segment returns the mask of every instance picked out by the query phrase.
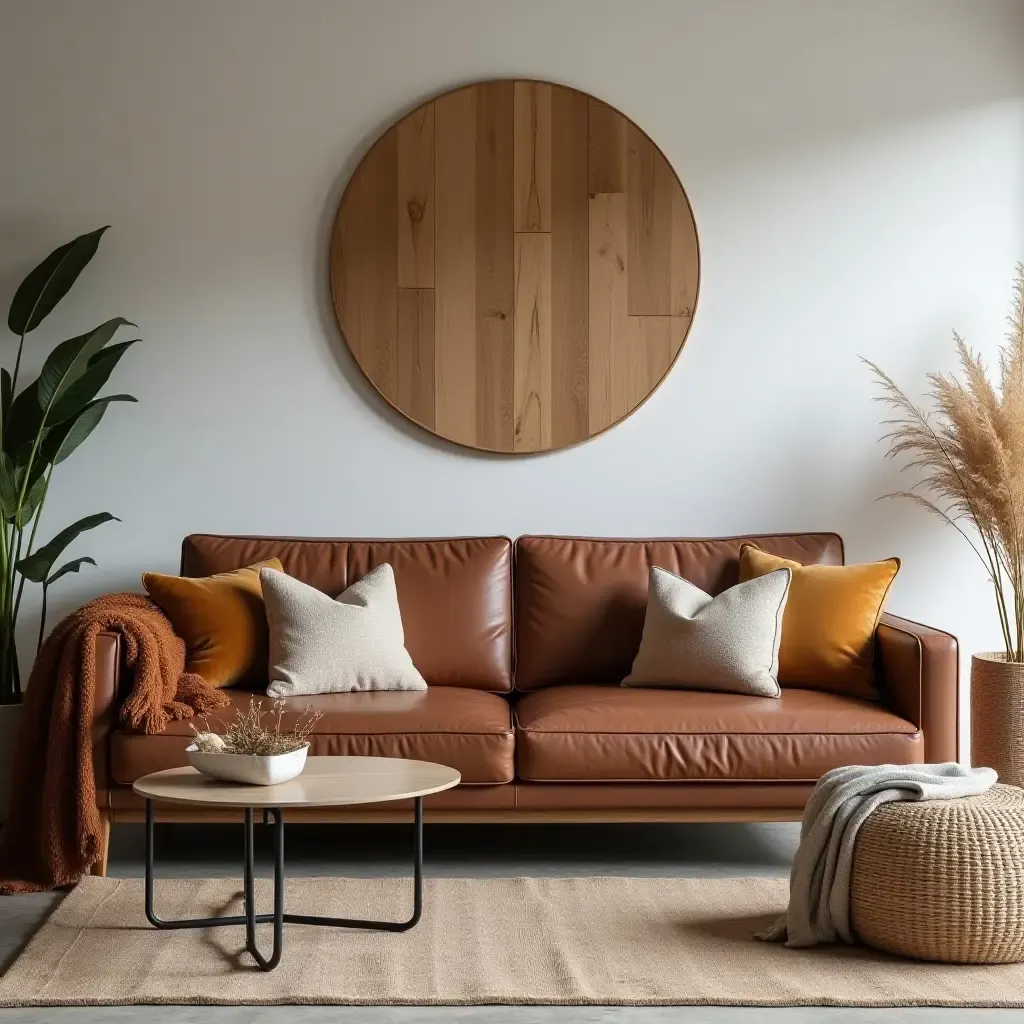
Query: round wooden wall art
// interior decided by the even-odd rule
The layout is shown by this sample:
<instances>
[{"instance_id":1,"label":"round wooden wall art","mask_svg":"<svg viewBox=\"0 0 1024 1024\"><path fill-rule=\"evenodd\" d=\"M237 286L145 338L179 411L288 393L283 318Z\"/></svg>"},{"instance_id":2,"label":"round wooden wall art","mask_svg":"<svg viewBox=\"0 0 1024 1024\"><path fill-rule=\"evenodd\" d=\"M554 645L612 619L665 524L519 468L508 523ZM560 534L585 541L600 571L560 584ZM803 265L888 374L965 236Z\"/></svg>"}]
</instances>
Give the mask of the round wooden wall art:
<instances>
[{"instance_id":1,"label":"round wooden wall art","mask_svg":"<svg viewBox=\"0 0 1024 1024\"><path fill-rule=\"evenodd\" d=\"M683 346L693 315L699 276L698 242L690 205L674 171L652 140L625 116L597 99L560 85L503 79L458 88L420 106L387 131L360 162L342 198L333 234L330 266L333 300L342 332L360 368L388 402L410 419L443 438L474 448L507 453L546 451L583 441L630 415L658 386Z\"/></svg>"}]
</instances>

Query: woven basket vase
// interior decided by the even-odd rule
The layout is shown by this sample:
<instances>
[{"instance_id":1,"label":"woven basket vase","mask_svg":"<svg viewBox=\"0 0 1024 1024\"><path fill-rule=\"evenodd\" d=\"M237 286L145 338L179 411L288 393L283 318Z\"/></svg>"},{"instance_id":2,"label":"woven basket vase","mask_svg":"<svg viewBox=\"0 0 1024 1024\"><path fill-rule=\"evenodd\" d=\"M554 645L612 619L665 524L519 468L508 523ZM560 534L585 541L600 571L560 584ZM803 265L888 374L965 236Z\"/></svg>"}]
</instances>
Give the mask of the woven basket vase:
<instances>
[{"instance_id":1,"label":"woven basket vase","mask_svg":"<svg viewBox=\"0 0 1024 1024\"><path fill-rule=\"evenodd\" d=\"M850 894L851 926L862 942L886 952L922 960L962 963L1007 963L1024 961L1024 790L998 784L981 796L950 800L894 802L879 807L860 827L855 845Z\"/></svg>"},{"instance_id":2,"label":"woven basket vase","mask_svg":"<svg viewBox=\"0 0 1024 1024\"><path fill-rule=\"evenodd\" d=\"M971 674L971 760L973 765L990 767L996 770L1002 783L1024 787L1024 664L1007 662L1003 653L982 653L973 655Z\"/></svg>"}]
</instances>

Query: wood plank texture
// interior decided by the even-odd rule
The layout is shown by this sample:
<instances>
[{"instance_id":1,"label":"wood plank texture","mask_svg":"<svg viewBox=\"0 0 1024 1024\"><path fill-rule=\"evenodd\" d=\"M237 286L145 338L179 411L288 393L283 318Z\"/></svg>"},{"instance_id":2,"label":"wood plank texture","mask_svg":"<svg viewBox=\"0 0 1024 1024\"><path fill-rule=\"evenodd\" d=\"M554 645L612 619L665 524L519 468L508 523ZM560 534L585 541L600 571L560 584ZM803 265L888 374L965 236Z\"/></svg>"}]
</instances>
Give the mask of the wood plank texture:
<instances>
[{"instance_id":1,"label":"wood plank texture","mask_svg":"<svg viewBox=\"0 0 1024 1024\"><path fill-rule=\"evenodd\" d=\"M547 450L551 445L552 350L551 345L551 239L548 233L516 233L515 242L514 378L514 450L526 452Z\"/></svg>"},{"instance_id":2,"label":"wood plank texture","mask_svg":"<svg viewBox=\"0 0 1024 1024\"><path fill-rule=\"evenodd\" d=\"M689 325L689 317L663 316L629 316L628 320L629 340L624 370L626 401L629 410L635 409L656 389L676 357L684 341Z\"/></svg>"},{"instance_id":3,"label":"wood plank texture","mask_svg":"<svg viewBox=\"0 0 1024 1024\"><path fill-rule=\"evenodd\" d=\"M514 172L515 202L514 227L516 232L551 231L551 99L552 87L546 83L516 82L514 88Z\"/></svg>"},{"instance_id":4,"label":"wood plank texture","mask_svg":"<svg viewBox=\"0 0 1024 1024\"><path fill-rule=\"evenodd\" d=\"M356 169L340 204L331 246L331 293L344 338L359 366L387 400L414 421L456 443L497 452L542 452L583 441L629 415L662 382L685 340L696 305L699 275L698 240L689 203L670 164L649 137L614 108L575 90L543 82L500 80L461 87L420 106L381 137Z\"/></svg>"},{"instance_id":5,"label":"wood plank texture","mask_svg":"<svg viewBox=\"0 0 1024 1024\"><path fill-rule=\"evenodd\" d=\"M591 196L603 192L624 193L627 189L627 130L630 123L613 108L596 99L590 99L588 104L589 116L589 151L588 186Z\"/></svg>"},{"instance_id":6,"label":"wood plank texture","mask_svg":"<svg viewBox=\"0 0 1024 1024\"><path fill-rule=\"evenodd\" d=\"M629 130L628 177L629 217L629 257L632 270L629 282L629 312L633 315L670 315L672 288L672 192L676 185L673 173L664 158L647 136L632 125Z\"/></svg>"},{"instance_id":7,"label":"wood plank texture","mask_svg":"<svg viewBox=\"0 0 1024 1024\"><path fill-rule=\"evenodd\" d=\"M370 380L388 400L394 400L397 326L397 223L395 197L397 189L397 131L392 129L376 142L360 164L343 198L335 228L333 245L332 288L335 305L346 339L357 361Z\"/></svg>"},{"instance_id":8,"label":"wood plank texture","mask_svg":"<svg viewBox=\"0 0 1024 1024\"><path fill-rule=\"evenodd\" d=\"M428 823L576 823L738 822L801 821L804 805L781 808L763 807L624 808L534 809L525 806L517 809L436 809L426 801L423 820ZM399 803L395 805L380 805L383 809L349 808L287 808L282 813L287 823L408 823L410 810ZM242 810L210 810L167 804L156 806L155 817L156 822L243 822ZM110 812L113 823L140 823L145 821L145 811L141 809L121 809Z\"/></svg>"},{"instance_id":9,"label":"wood plank texture","mask_svg":"<svg viewBox=\"0 0 1024 1024\"><path fill-rule=\"evenodd\" d=\"M672 190L671 206L672 212L671 241L671 284L670 307L671 315L692 318L696 306L699 275L699 250L696 227L689 203L681 188L677 187Z\"/></svg>"},{"instance_id":10,"label":"wood plank texture","mask_svg":"<svg viewBox=\"0 0 1024 1024\"><path fill-rule=\"evenodd\" d=\"M434 279L434 104L428 103L402 120L397 127L398 195L398 288L433 288Z\"/></svg>"},{"instance_id":11,"label":"wood plank texture","mask_svg":"<svg viewBox=\"0 0 1024 1024\"><path fill-rule=\"evenodd\" d=\"M435 102L435 151L436 195L435 220L435 428L441 435L470 446L477 444L476 417L476 203L475 199L477 98L476 90L460 90L441 97Z\"/></svg>"},{"instance_id":12,"label":"wood plank texture","mask_svg":"<svg viewBox=\"0 0 1024 1024\"><path fill-rule=\"evenodd\" d=\"M511 451L513 447L513 307L514 303L513 230L513 82L503 81L477 86L476 167L476 444L490 450Z\"/></svg>"},{"instance_id":13,"label":"wood plank texture","mask_svg":"<svg viewBox=\"0 0 1024 1024\"><path fill-rule=\"evenodd\" d=\"M435 427L434 290L430 288L400 288L398 292L398 307L397 390L394 404L408 416L429 429Z\"/></svg>"},{"instance_id":14,"label":"wood plank texture","mask_svg":"<svg viewBox=\"0 0 1024 1024\"><path fill-rule=\"evenodd\" d=\"M592 434L602 430L623 417L630 411L627 388L631 336L628 312L627 238L628 202L624 193L599 193L590 198L589 309L589 428Z\"/></svg>"},{"instance_id":15,"label":"wood plank texture","mask_svg":"<svg viewBox=\"0 0 1024 1024\"><path fill-rule=\"evenodd\" d=\"M556 88L552 97L552 446L556 448L578 443L589 436L588 392L589 386L589 285L588 276L589 242L587 97L574 91Z\"/></svg>"}]
</instances>

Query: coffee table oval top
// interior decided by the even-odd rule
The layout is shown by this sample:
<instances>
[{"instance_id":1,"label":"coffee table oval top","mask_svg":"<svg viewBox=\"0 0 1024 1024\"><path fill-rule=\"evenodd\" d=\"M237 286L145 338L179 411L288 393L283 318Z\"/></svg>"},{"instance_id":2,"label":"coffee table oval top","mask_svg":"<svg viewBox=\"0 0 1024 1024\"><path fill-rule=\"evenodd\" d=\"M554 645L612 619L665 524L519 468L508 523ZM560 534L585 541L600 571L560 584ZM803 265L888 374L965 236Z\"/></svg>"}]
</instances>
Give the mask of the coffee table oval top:
<instances>
[{"instance_id":1,"label":"coffee table oval top","mask_svg":"<svg viewBox=\"0 0 1024 1024\"><path fill-rule=\"evenodd\" d=\"M310 756L301 775L287 782L269 786L239 784L212 779L189 767L174 768L143 776L133 784L133 790L145 798L182 804L242 808L277 807L332 807L398 800L425 796L455 787L462 780L459 772L447 766L429 762L397 758L354 756Z\"/></svg>"}]
</instances>

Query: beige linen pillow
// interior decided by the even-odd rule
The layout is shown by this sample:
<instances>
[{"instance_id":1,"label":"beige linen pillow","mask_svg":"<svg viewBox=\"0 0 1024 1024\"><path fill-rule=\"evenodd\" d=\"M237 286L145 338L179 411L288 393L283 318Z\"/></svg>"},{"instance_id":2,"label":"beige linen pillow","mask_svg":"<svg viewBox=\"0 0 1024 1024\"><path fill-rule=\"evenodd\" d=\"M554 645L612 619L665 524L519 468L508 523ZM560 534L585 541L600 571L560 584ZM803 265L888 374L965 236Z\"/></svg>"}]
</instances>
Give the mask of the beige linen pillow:
<instances>
[{"instance_id":1,"label":"beige linen pillow","mask_svg":"<svg viewBox=\"0 0 1024 1024\"><path fill-rule=\"evenodd\" d=\"M642 640L630 674L621 685L699 689L778 698L778 659L783 613L793 572L786 567L737 585L712 598L693 584L661 568L651 567L649 581L649 596Z\"/></svg>"},{"instance_id":2,"label":"beige linen pillow","mask_svg":"<svg viewBox=\"0 0 1024 1024\"><path fill-rule=\"evenodd\" d=\"M260 573L269 630L269 696L279 697L334 692L385 690L425 690L427 686L404 646L404 634L393 570L387 563L380 565L334 599L292 577L272 569L262 569Z\"/></svg>"}]
</instances>

